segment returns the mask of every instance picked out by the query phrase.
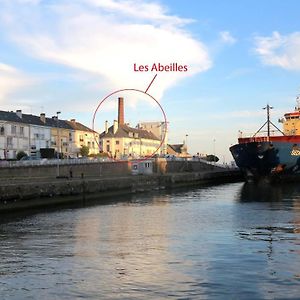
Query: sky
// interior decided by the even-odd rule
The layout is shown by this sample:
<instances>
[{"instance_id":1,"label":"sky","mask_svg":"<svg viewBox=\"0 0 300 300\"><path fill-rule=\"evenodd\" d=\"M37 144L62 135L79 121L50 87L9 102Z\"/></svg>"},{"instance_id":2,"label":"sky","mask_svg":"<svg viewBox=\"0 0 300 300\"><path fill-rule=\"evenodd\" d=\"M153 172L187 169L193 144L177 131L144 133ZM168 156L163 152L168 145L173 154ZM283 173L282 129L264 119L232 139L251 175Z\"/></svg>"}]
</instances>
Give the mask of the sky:
<instances>
[{"instance_id":1,"label":"sky","mask_svg":"<svg viewBox=\"0 0 300 300\"><path fill-rule=\"evenodd\" d=\"M169 143L181 143L186 140L190 153L214 153L223 161L230 162L232 158L228 148L237 142L238 132L242 131L244 136L254 133L265 121L265 111L261 109L268 103L274 107L271 113L272 121L280 127L277 121L284 113L294 110L296 96L300 93L300 2L296 0L185 0L123 0L0 0L0 110L14 111L21 108L24 113L39 114L44 111L49 118L61 110L60 118L75 119L90 127L95 109L107 95L123 89L136 89L148 92L162 107L169 123ZM125 118L132 126L141 121L164 120L158 104L142 93L122 92L109 97L97 112L95 128L102 131L105 120L113 121L116 117L116 98L122 95L125 99ZM188 72L134 72L134 65L150 65L154 63L187 65ZM148 86L157 73L155 80Z\"/></svg>"}]
</instances>

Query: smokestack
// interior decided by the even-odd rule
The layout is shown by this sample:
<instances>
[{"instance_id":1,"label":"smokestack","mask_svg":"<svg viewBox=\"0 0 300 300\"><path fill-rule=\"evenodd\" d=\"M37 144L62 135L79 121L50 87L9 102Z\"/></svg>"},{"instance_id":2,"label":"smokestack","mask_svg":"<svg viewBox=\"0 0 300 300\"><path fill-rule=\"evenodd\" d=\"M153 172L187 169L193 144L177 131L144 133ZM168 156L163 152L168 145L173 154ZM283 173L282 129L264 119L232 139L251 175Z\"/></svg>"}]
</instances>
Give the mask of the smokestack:
<instances>
[{"instance_id":1,"label":"smokestack","mask_svg":"<svg viewBox=\"0 0 300 300\"><path fill-rule=\"evenodd\" d=\"M119 127L120 125L124 125L124 99L123 97L119 97L118 100L118 123Z\"/></svg>"},{"instance_id":2,"label":"smokestack","mask_svg":"<svg viewBox=\"0 0 300 300\"><path fill-rule=\"evenodd\" d=\"M113 127L113 133L114 135L117 131L118 129L118 121L116 120L114 120Z\"/></svg>"},{"instance_id":3,"label":"smokestack","mask_svg":"<svg viewBox=\"0 0 300 300\"><path fill-rule=\"evenodd\" d=\"M107 135L108 131L108 122L106 119L105 124L105 132Z\"/></svg>"}]
</instances>

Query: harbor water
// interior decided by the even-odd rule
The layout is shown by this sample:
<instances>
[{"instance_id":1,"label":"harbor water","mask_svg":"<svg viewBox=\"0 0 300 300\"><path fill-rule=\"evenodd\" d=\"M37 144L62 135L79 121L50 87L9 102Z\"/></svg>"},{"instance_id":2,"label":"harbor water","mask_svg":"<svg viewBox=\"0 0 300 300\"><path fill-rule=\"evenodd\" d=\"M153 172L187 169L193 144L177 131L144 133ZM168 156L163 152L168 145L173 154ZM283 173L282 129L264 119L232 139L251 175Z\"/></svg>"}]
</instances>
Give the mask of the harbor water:
<instances>
[{"instance_id":1,"label":"harbor water","mask_svg":"<svg viewBox=\"0 0 300 300\"><path fill-rule=\"evenodd\" d=\"M186 190L151 194L139 194L132 196L111 198L105 203L95 203L79 207L68 207L10 215L0 215L0 299L218 299L300 299L300 186L296 184L276 186L234 183Z\"/></svg>"}]
</instances>

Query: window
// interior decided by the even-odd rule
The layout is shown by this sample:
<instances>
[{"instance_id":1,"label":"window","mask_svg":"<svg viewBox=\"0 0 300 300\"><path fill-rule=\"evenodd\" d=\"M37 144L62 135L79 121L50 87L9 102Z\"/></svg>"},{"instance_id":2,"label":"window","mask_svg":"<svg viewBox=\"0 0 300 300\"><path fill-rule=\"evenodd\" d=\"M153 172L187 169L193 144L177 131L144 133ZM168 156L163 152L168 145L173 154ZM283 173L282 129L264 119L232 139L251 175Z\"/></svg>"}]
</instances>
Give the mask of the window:
<instances>
[{"instance_id":1,"label":"window","mask_svg":"<svg viewBox=\"0 0 300 300\"><path fill-rule=\"evenodd\" d=\"M11 125L11 134L16 134L16 126L15 125Z\"/></svg>"},{"instance_id":2,"label":"window","mask_svg":"<svg viewBox=\"0 0 300 300\"><path fill-rule=\"evenodd\" d=\"M24 136L24 127L21 126L20 129L20 136Z\"/></svg>"},{"instance_id":3,"label":"window","mask_svg":"<svg viewBox=\"0 0 300 300\"><path fill-rule=\"evenodd\" d=\"M72 134L73 133L69 132L69 141L72 141Z\"/></svg>"},{"instance_id":4,"label":"window","mask_svg":"<svg viewBox=\"0 0 300 300\"><path fill-rule=\"evenodd\" d=\"M7 137L7 146L12 146L13 144L13 138L11 137Z\"/></svg>"},{"instance_id":5,"label":"window","mask_svg":"<svg viewBox=\"0 0 300 300\"><path fill-rule=\"evenodd\" d=\"M107 152L110 152L110 146L108 145L106 146Z\"/></svg>"},{"instance_id":6,"label":"window","mask_svg":"<svg viewBox=\"0 0 300 300\"><path fill-rule=\"evenodd\" d=\"M117 139L116 144L117 145L119 145L119 141Z\"/></svg>"},{"instance_id":7,"label":"window","mask_svg":"<svg viewBox=\"0 0 300 300\"><path fill-rule=\"evenodd\" d=\"M5 133L5 128L2 126L0 129L0 135L4 135Z\"/></svg>"}]
</instances>

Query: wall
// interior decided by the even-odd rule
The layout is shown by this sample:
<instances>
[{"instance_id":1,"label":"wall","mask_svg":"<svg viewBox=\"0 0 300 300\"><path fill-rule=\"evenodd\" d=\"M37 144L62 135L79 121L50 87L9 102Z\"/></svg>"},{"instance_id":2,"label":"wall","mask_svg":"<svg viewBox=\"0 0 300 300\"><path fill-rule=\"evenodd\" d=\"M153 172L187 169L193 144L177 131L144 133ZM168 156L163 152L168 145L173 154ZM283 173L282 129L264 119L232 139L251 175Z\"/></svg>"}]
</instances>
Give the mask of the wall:
<instances>
[{"instance_id":1,"label":"wall","mask_svg":"<svg viewBox=\"0 0 300 300\"><path fill-rule=\"evenodd\" d=\"M4 130L3 135L0 135L0 157L1 159L8 158L15 158L17 153L18 152L22 150L28 153L29 154L29 126L22 123L17 123L6 121L0 121L0 128L4 127ZM12 126L16 126L16 131L14 134L12 131ZM8 137L12 139L12 143L8 145ZM23 129L23 133L21 133L21 126Z\"/></svg>"},{"instance_id":2,"label":"wall","mask_svg":"<svg viewBox=\"0 0 300 300\"><path fill-rule=\"evenodd\" d=\"M99 176L122 176L126 175L131 174L131 169L127 162L101 162L97 163L90 163L74 165L59 165L59 175L70 177L70 171L72 171L73 178L80 177L83 173L84 177ZM55 178L57 175L57 165L50 165L46 166L31 166L4 168L5 167L0 168L0 179L9 179L16 178L14 179L33 178L41 179L44 178Z\"/></svg>"},{"instance_id":3,"label":"wall","mask_svg":"<svg viewBox=\"0 0 300 300\"><path fill-rule=\"evenodd\" d=\"M157 158L155 161L154 168L154 172L161 174L170 173L192 172L212 171L215 170L224 170L223 168L209 164L200 161L180 160L169 160L162 158Z\"/></svg>"},{"instance_id":4,"label":"wall","mask_svg":"<svg viewBox=\"0 0 300 300\"><path fill-rule=\"evenodd\" d=\"M160 189L168 189L170 188L204 184L207 183L219 183L239 181L242 175L237 171L225 170L227 171L195 173L187 173L163 175L154 175L130 176L103 178L65 179L55 179L46 181L36 182L27 180L19 182L7 184L0 183L0 212L11 210L23 210L26 208L38 207L50 205L56 205L62 203L81 202L86 204L88 199L97 199L98 202L103 197L119 194L126 194L149 191Z\"/></svg>"}]
</instances>

